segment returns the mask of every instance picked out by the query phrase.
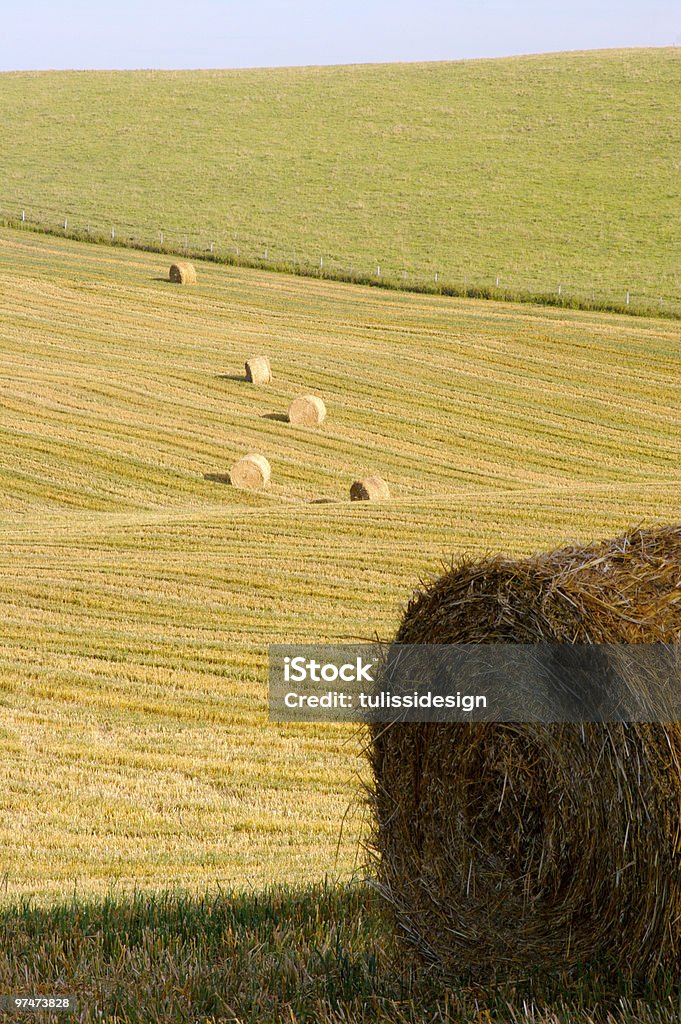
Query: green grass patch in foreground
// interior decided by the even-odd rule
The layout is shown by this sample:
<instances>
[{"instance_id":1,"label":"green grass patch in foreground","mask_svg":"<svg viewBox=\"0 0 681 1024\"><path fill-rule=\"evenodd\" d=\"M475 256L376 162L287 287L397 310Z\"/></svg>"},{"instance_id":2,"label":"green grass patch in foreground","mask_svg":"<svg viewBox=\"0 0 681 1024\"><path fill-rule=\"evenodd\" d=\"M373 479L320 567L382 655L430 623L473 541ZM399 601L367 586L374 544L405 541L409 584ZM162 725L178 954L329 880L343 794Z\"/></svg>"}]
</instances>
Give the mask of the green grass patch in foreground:
<instances>
[{"instance_id":1,"label":"green grass patch in foreground","mask_svg":"<svg viewBox=\"0 0 681 1024\"><path fill-rule=\"evenodd\" d=\"M155 1022L167 1021L312 1022L319 1024L372 1021L418 1024L447 1020L484 1024L499 1021L539 1024L591 1024L597 1020L617 1024L670 1024L679 1020L681 1001L664 978L654 991L636 992L626 985L614 993L591 981L563 991L556 985L533 998L512 989L484 992L463 987L452 989L406 962L389 937L376 893L362 883L339 886L323 883L305 888L277 887L254 893L213 893L195 897L182 892L72 901L39 909L26 899L0 914L0 991L20 994L35 992L77 995L80 1021Z\"/></svg>"}]
</instances>

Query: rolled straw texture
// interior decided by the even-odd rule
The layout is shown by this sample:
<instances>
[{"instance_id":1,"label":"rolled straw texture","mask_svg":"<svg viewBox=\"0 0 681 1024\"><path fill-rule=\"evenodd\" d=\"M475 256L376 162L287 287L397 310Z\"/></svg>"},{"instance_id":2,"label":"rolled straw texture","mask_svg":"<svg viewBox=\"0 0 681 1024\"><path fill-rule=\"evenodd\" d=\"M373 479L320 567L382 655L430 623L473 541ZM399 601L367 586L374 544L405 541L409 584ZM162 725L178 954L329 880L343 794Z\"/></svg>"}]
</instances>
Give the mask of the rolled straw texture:
<instances>
[{"instance_id":1,"label":"rolled straw texture","mask_svg":"<svg viewBox=\"0 0 681 1024\"><path fill-rule=\"evenodd\" d=\"M659 966L678 975L681 968L681 724L401 724L371 726L373 837L379 883L408 947L452 979L521 981L537 971L574 975L593 967L603 976L651 977ZM634 530L614 540L587 547L572 547L522 560L499 557L462 561L410 600L395 639L406 644L507 643L681 643L681 526L648 530Z\"/></svg>"}]
</instances>

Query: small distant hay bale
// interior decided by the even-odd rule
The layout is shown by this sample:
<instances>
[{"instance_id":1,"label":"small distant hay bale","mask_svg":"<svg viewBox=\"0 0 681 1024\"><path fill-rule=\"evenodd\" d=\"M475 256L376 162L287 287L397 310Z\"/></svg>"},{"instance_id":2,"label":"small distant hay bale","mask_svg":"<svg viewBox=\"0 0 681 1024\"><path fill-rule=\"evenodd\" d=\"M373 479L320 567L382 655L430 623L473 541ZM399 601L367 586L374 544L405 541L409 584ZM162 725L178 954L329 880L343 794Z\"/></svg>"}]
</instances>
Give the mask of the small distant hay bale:
<instances>
[{"instance_id":1,"label":"small distant hay bale","mask_svg":"<svg viewBox=\"0 0 681 1024\"><path fill-rule=\"evenodd\" d=\"M183 284L195 284L197 279L196 271L192 263L186 262L179 262L171 265L169 272L169 280L174 283Z\"/></svg>"},{"instance_id":2,"label":"small distant hay bale","mask_svg":"<svg viewBox=\"0 0 681 1024\"><path fill-rule=\"evenodd\" d=\"M376 474L361 479L352 483L350 490L350 498L352 501L363 500L378 501L385 500L390 498L390 491L387 483L382 477Z\"/></svg>"},{"instance_id":3,"label":"small distant hay bale","mask_svg":"<svg viewBox=\"0 0 681 1024\"><path fill-rule=\"evenodd\" d=\"M590 968L602 982L623 975L650 979L660 967L677 977L681 971L681 723L585 723L397 723L370 726L373 838L379 882L406 946L449 978L472 978L476 983L523 982L542 972L573 980ZM681 525L632 531L616 539L585 547L571 547L518 560L498 556L461 561L411 598L395 638L394 644L681 644Z\"/></svg>"},{"instance_id":4,"label":"small distant hay bale","mask_svg":"<svg viewBox=\"0 0 681 1024\"><path fill-rule=\"evenodd\" d=\"M326 417L326 408L325 404L321 398L311 395L306 395L296 398L290 405L288 411L289 422L296 425L313 426L320 425Z\"/></svg>"},{"instance_id":5,"label":"small distant hay bale","mask_svg":"<svg viewBox=\"0 0 681 1024\"><path fill-rule=\"evenodd\" d=\"M264 456L257 454L249 454L240 459L232 468L230 472L231 484L237 488L251 490L259 490L268 486L271 478L271 470L269 462Z\"/></svg>"},{"instance_id":6,"label":"small distant hay bale","mask_svg":"<svg viewBox=\"0 0 681 1024\"><path fill-rule=\"evenodd\" d=\"M247 360L245 364L246 378L247 381L255 384L263 384L270 383L272 379L272 373L269 358L265 356L258 356Z\"/></svg>"}]
</instances>

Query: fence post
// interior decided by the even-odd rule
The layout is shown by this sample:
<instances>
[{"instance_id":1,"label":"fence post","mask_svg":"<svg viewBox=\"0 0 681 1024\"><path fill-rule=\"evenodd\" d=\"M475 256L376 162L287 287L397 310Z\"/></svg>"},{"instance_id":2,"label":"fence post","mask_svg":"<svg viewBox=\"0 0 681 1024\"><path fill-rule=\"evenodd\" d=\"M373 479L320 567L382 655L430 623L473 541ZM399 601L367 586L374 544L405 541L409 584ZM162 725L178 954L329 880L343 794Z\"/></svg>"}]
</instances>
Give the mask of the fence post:
<instances>
[{"instance_id":1,"label":"fence post","mask_svg":"<svg viewBox=\"0 0 681 1024\"><path fill-rule=\"evenodd\" d=\"M212 255L214 251L214 244L212 241L210 244L210 251Z\"/></svg>"},{"instance_id":2,"label":"fence post","mask_svg":"<svg viewBox=\"0 0 681 1024\"><path fill-rule=\"evenodd\" d=\"M380 269L380 265L377 265L377 277L380 277L381 275Z\"/></svg>"},{"instance_id":3,"label":"fence post","mask_svg":"<svg viewBox=\"0 0 681 1024\"><path fill-rule=\"evenodd\" d=\"M434 280L436 284L438 281L438 272L436 271L434 275Z\"/></svg>"},{"instance_id":4,"label":"fence post","mask_svg":"<svg viewBox=\"0 0 681 1024\"><path fill-rule=\"evenodd\" d=\"M560 283L558 286L558 290L557 292L558 296L560 296L562 291L562 286Z\"/></svg>"},{"instance_id":5,"label":"fence post","mask_svg":"<svg viewBox=\"0 0 681 1024\"><path fill-rule=\"evenodd\" d=\"M66 216L64 219L64 226L63 224L64 230L67 230L68 226L68 220Z\"/></svg>"},{"instance_id":6,"label":"fence post","mask_svg":"<svg viewBox=\"0 0 681 1024\"><path fill-rule=\"evenodd\" d=\"M111 228L111 239L114 240L115 240L115 228L113 225Z\"/></svg>"},{"instance_id":7,"label":"fence post","mask_svg":"<svg viewBox=\"0 0 681 1024\"><path fill-rule=\"evenodd\" d=\"M25 210L22 210L22 213L21 218L22 222L25 222L26 218L25 214Z\"/></svg>"},{"instance_id":8,"label":"fence post","mask_svg":"<svg viewBox=\"0 0 681 1024\"><path fill-rule=\"evenodd\" d=\"M320 269L323 268L323 256L324 255L320 256Z\"/></svg>"},{"instance_id":9,"label":"fence post","mask_svg":"<svg viewBox=\"0 0 681 1024\"><path fill-rule=\"evenodd\" d=\"M162 231L159 232L160 238L160 244L163 245L164 243L164 232Z\"/></svg>"},{"instance_id":10,"label":"fence post","mask_svg":"<svg viewBox=\"0 0 681 1024\"><path fill-rule=\"evenodd\" d=\"M626 295L625 302L628 307L630 300L630 295L629 290L626 290Z\"/></svg>"}]
</instances>

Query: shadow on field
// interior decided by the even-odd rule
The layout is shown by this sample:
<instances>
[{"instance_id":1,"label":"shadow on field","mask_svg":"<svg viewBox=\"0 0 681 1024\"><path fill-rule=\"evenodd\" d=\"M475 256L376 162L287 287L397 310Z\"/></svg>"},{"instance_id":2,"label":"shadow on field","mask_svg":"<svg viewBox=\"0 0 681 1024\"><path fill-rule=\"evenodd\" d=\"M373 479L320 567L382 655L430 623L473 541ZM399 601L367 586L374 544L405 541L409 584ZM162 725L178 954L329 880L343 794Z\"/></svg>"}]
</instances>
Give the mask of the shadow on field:
<instances>
[{"instance_id":1,"label":"shadow on field","mask_svg":"<svg viewBox=\"0 0 681 1024\"><path fill-rule=\"evenodd\" d=\"M246 383L248 382L245 374L217 374L214 379L223 380L238 381Z\"/></svg>"},{"instance_id":2,"label":"shadow on field","mask_svg":"<svg viewBox=\"0 0 681 1024\"><path fill-rule=\"evenodd\" d=\"M28 896L0 909L0 991L74 996L78 1003L78 1024L115 1020L120 1024L156 1024L194 1019L219 1020L314 1022L318 1024L396 1024L511 1022L515 1024L588 1024L607 1018L609 1024L679 1024L679 992L667 986L640 993L624 985L615 992L596 981L565 990L557 978L551 990L527 999L514 989L472 987L440 980L433 970L411 960L395 942L394 933L375 889L366 882L335 884L327 881L302 887L274 886L255 892L212 891L197 895L175 890L65 899L56 905L35 907ZM55 1013L49 1020L66 1019Z\"/></svg>"},{"instance_id":3,"label":"shadow on field","mask_svg":"<svg viewBox=\"0 0 681 1024\"><path fill-rule=\"evenodd\" d=\"M76 996L79 1022L109 1020L151 1023L191 1019L268 1021L310 1019L325 1021L336 1006L375 999L382 985L378 977L379 939L376 898L364 883L337 886L327 883L301 888L276 887L251 893L214 892L197 896L177 891L69 899L50 907L34 907L28 897L0 911L0 991L23 993L31 991Z\"/></svg>"},{"instance_id":4,"label":"shadow on field","mask_svg":"<svg viewBox=\"0 0 681 1024\"><path fill-rule=\"evenodd\" d=\"M271 413L266 413L261 416L261 418L273 421L283 422L288 423L289 419L288 415L283 413L277 413L273 412Z\"/></svg>"},{"instance_id":5,"label":"shadow on field","mask_svg":"<svg viewBox=\"0 0 681 1024\"><path fill-rule=\"evenodd\" d=\"M229 473L206 473L202 475L205 481L214 482L222 484L231 485L231 478Z\"/></svg>"}]
</instances>

